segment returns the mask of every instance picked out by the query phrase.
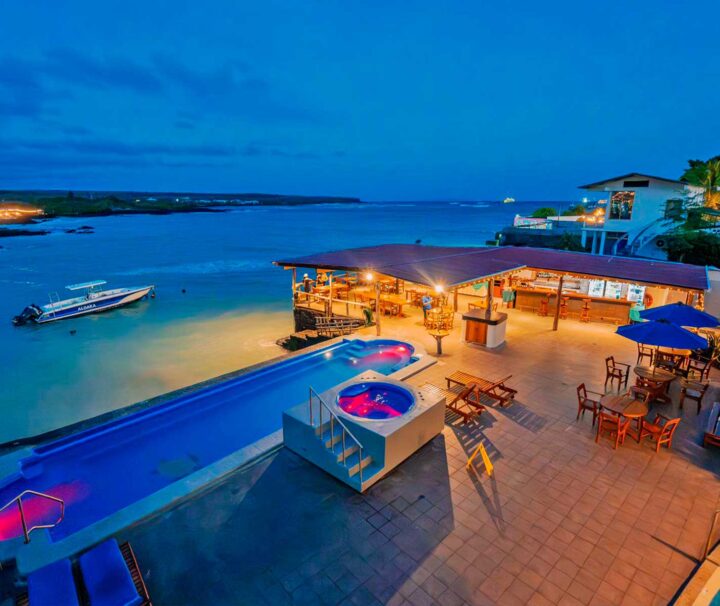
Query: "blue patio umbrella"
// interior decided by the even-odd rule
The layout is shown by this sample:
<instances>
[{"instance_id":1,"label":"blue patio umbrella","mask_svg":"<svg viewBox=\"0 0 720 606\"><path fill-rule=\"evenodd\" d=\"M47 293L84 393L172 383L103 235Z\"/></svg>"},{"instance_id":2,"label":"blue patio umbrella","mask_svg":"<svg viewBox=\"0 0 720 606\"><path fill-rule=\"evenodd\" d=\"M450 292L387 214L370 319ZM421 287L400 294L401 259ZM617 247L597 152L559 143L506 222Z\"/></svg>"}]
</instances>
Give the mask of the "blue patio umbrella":
<instances>
[{"instance_id":1,"label":"blue patio umbrella","mask_svg":"<svg viewBox=\"0 0 720 606\"><path fill-rule=\"evenodd\" d=\"M720 325L718 318L684 303L678 302L657 307L642 310L639 314L642 319L649 320L664 320L678 326L683 326L699 328L708 328Z\"/></svg>"},{"instance_id":2,"label":"blue patio umbrella","mask_svg":"<svg viewBox=\"0 0 720 606\"><path fill-rule=\"evenodd\" d=\"M647 345L677 349L693 350L706 348L708 345L707 340L675 324L662 320L621 326L616 329L617 334L636 342Z\"/></svg>"}]
</instances>

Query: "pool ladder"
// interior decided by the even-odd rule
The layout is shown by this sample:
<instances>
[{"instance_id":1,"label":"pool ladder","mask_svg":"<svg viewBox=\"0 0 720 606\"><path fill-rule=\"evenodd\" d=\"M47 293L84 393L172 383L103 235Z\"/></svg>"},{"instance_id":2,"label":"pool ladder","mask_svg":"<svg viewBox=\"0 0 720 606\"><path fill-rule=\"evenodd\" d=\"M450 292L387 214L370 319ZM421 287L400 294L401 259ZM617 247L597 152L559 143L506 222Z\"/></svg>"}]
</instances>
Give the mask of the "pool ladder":
<instances>
[{"instance_id":1,"label":"pool ladder","mask_svg":"<svg viewBox=\"0 0 720 606\"><path fill-rule=\"evenodd\" d=\"M361 443L352 433L337 415L322 398L315 389L309 386L309 395L308 404L310 425L315 429L318 436L324 443L328 451L335 455L335 445L341 442L341 452L337 456L338 463L343 465L350 476L355 475L355 466L348 467L348 458L357 453L358 457L357 464L357 473L359 474L360 492L362 492L363 484L363 468L369 465L372 461L371 457L363 458L364 448ZM348 450L346 444L348 437L353 444ZM323 410L327 414L328 420L323 423ZM326 427L329 431L328 441L325 441ZM340 434L335 433L336 425L340 427ZM316 409L312 406L315 399L318 403ZM317 416L318 425L314 424ZM314 414L317 409L317 415Z\"/></svg>"},{"instance_id":2,"label":"pool ladder","mask_svg":"<svg viewBox=\"0 0 720 606\"><path fill-rule=\"evenodd\" d=\"M12 505L17 504L20 516L23 532L24 540L26 544L30 542L30 534L35 530L52 528L56 526L63 520L64 516L65 504L63 499L47 494L28 489L19 494L1 508L0 506L0 513ZM31 495L53 501L60 504L60 513L57 521L51 524L41 524L28 527L23 506L23 497L27 495Z\"/></svg>"}]
</instances>

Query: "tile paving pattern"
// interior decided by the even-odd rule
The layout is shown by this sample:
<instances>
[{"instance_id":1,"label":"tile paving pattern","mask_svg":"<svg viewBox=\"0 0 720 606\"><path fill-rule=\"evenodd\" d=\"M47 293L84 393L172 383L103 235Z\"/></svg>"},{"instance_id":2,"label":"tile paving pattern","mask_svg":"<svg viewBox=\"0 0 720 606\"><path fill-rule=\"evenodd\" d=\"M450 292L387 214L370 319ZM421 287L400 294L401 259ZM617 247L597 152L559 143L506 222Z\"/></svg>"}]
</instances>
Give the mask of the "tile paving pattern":
<instances>
[{"instance_id":1,"label":"tile paving pattern","mask_svg":"<svg viewBox=\"0 0 720 606\"><path fill-rule=\"evenodd\" d=\"M608 438L595 445L590 416L576 422L575 385L584 380L592 390L603 387L605 355L614 354L622 361L635 362L635 345L613 334L611 327L567 321L556 334L548 330L552 320L518 312L511 315L507 347L496 353L463 346L455 336L446 338L445 354L434 367L411 379L411 383L441 382L444 376L459 368L493 378L514 373L509 383L520 390L515 403L505 409L489 408L476 423L463 426L449 415L444 432L363 496L356 493L285 449L250 469L232 475L206 493L121 535L134 545L156 604L313 604L398 605L565 604L569 605L668 604L694 568L704 545L712 513L720 504L720 451L700 447L700 432L709 406L697 417L694 406L686 407L673 450L656 454L652 445L629 441L615 452ZM466 459L482 439L496 468L492 478L465 468ZM418 339L431 349L432 343L413 319L385 323L384 334ZM657 405L664 414L678 414L676 406Z\"/></svg>"}]
</instances>

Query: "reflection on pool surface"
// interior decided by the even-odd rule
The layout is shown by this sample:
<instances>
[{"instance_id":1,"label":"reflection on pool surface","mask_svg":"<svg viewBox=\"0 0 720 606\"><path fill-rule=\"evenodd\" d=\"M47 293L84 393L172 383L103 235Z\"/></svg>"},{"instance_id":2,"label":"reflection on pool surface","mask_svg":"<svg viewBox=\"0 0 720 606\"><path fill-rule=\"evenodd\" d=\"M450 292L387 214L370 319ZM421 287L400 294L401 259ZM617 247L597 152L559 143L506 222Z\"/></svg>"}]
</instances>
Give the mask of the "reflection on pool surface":
<instances>
[{"instance_id":1,"label":"reflection on pool surface","mask_svg":"<svg viewBox=\"0 0 720 606\"><path fill-rule=\"evenodd\" d=\"M27 488L67 499L64 521L50 531L51 539L57 541L280 429L282 425L282 411L307 400L309 385L322 392L367 370L372 370L388 375L414 362L412 345L398 341L354 339L283 360L143 410L33 449L32 454L20 461L19 472L0 480L0 503L6 503ZM57 516L56 504L31 499L28 514L30 525L53 521ZM0 520L0 540L21 535L18 516Z\"/></svg>"},{"instance_id":2,"label":"reflection on pool surface","mask_svg":"<svg viewBox=\"0 0 720 606\"><path fill-rule=\"evenodd\" d=\"M393 384L381 382L370 382L354 384L344 388L338 393L338 406L346 413L356 417L376 420L400 417L408 411L414 404L414 397L410 391L402 387Z\"/></svg>"}]
</instances>

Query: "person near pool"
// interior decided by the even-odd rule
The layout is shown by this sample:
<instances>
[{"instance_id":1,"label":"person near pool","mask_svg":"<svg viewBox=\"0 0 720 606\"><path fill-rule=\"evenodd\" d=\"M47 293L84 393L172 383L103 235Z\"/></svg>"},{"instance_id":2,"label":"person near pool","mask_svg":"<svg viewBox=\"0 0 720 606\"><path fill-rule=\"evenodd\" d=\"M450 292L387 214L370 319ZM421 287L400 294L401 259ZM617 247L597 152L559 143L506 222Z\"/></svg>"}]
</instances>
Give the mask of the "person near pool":
<instances>
[{"instance_id":1,"label":"person near pool","mask_svg":"<svg viewBox=\"0 0 720 606\"><path fill-rule=\"evenodd\" d=\"M432 299L433 298L428 295L424 295L421 300L423 309L423 314L425 319L427 317L427 313L432 307Z\"/></svg>"}]
</instances>

